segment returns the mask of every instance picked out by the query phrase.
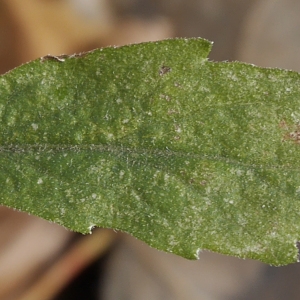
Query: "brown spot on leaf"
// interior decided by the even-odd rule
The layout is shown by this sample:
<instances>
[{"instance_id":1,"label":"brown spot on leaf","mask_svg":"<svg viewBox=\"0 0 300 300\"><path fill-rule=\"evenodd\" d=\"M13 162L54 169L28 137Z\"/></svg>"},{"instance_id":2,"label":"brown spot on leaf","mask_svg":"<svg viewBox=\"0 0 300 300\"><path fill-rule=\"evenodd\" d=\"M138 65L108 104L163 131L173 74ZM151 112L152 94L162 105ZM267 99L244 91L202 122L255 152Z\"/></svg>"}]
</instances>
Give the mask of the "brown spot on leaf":
<instances>
[{"instance_id":1,"label":"brown spot on leaf","mask_svg":"<svg viewBox=\"0 0 300 300\"><path fill-rule=\"evenodd\" d=\"M300 130L296 130L296 131L289 133L288 136L289 139L292 140L297 143L300 143Z\"/></svg>"},{"instance_id":2,"label":"brown spot on leaf","mask_svg":"<svg viewBox=\"0 0 300 300\"><path fill-rule=\"evenodd\" d=\"M43 63L44 62L48 60L56 61L59 62L63 62L68 58L76 58L83 57L89 52L83 52L81 53L69 55L63 54L58 56L48 55L41 57L40 61Z\"/></svg>"},{"instance_id":3,"label":"brown spot on leaf","mask_svg":"<svg viewBox=\"0 0 300 300\"><path fill-rule=\"evenodd\" d=\"M159 75L162 76L170 72L171 71L171 67L166 66L162 66L159 71Z\"/></svg>"},{"instance_id":4,"label":"brown spot on leaf","mask_svg":"<svg viewBox=\"0 0 300 300\"><path fill-rule=\"evenodd\" d=\"M279 127L284 129L288 129L288 126L285 120L282 120L281 122L280 120Z\"/></svg>"},{"instance_id":5,"label":"brown spot on leaf","mask_svg":"<svg viewBox=\"0 0 300 300\"><path fill-rule=\"evenodd\" d=\"M288 140L293 141L298 144L300 144L300 124L296 124L292 125L287 124L285 120L283 120L279 123L279 127L283 129L285 133L284 134L283 141L287 141Z\"/></svg>"},{"instance_id":6,"label":"brown spot on leaf","mask_svg":"<svg viewBox=\"0 0 300 300\"><path fill-rule=\"evenodd\" d=\"M64 62L65 60L68 56L69 55L63 55L55 56L51 55L47 55L43 57L42 56L40 60L42 63L48 60L50 60L60 62Z\"/></svg>"}]
</instances>

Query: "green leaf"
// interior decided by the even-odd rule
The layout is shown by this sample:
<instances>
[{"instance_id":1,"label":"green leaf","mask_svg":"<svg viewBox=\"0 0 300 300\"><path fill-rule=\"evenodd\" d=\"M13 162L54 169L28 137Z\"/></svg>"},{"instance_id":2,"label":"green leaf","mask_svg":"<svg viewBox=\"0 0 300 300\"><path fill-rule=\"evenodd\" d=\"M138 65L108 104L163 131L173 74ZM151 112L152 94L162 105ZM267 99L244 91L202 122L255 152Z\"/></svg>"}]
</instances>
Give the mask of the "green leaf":
<instances>
[{"instance_id":1,"label":"green leaf","mask_svg":"<svg viewBox=\"0 0 300 300\"><path fill-rule=\"evenodd\" d=\"M298 250L296 244L300 239L300 95L300 75L296 72L274 69L265 69L241 63L211 62L206 59L212 44L204 39L176 39L114 48L100 49L80 55L53 57L47 56L24 65L0 77L0 203L39 216L79 232L88 233L93 226L107 227L127 232L156 248L192 259L196 259L200 248L244 258L253 258L275 265L282 265L297 261Z\"/></svg>"}]
</instances>

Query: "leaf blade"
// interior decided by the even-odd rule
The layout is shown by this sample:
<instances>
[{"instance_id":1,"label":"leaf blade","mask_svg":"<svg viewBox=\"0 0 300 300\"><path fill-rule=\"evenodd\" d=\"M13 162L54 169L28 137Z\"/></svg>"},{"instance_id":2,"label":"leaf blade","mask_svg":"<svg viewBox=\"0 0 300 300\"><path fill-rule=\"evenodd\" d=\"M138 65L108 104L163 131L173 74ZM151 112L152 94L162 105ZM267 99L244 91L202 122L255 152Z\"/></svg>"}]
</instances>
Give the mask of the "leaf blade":
<instances>
[{"instance_id":1,"label":"leaf blade","mask_svg":"<svg viewBox=\"0 0 300 300\"><path fill-rule=\"evenodd\" d=\"M264 69L240 63L217 63L206 61L212 44L202 39L178 39L116 48L99 49L82 57L66 57L63 62L55 59L37 60L12 71L0 78L1 111L0 156L0 184L2 188L1 203L35 214L77 231L87 233L92 226L110 227L128 232L157 248L193 259L197 257L199 248L237 256L257 259L276 265L286 264L297 260L296 243L299 239L298 206L300 188L297 164L299 160L298 123L300 119L299 102L299 73L274 69Z\"/></svg>"}]
</instances>

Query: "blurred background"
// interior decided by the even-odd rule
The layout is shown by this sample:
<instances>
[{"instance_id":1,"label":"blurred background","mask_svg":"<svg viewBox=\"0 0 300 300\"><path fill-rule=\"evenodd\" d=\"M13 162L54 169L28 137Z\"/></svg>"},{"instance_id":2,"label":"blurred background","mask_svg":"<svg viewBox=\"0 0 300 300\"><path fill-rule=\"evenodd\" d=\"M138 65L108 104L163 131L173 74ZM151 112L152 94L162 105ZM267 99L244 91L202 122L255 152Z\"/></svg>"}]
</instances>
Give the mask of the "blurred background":
<instances>
[{"instance_id":1,"label":"blurred background","mask_svg":"<svg viewBox=\"0 0 300 300\"><path fill-rule=\"evenodd\" d=\"M203 251L199 261L190 261L152 249L128 235L108 230L95 229L92 235L82 236L35 217L0 206L0 300L43 300L47 299L64 300L74 299L99 300L176 300L195 299L202 300L299 299L300 289L300 265L296 264L278 268L268 266L256 261L238 259ZM300 2L296 0L175 0L171 1L163 0L0 0L0 70L1 74L25 62L46 55L70 54L110 45L118 45L176 37L203 37L215 42L210 56L210 60L238 60L268 67L286 68L300 71Z\"/></svg>"}]
</instances>

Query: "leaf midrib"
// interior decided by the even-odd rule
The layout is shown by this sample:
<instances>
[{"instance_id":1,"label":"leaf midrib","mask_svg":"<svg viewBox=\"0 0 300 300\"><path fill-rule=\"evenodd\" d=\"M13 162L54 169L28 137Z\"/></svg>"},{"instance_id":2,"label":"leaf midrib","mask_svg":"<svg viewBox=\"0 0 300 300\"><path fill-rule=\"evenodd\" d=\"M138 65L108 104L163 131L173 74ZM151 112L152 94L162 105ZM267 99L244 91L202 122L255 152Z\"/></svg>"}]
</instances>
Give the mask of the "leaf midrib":
<instances>
[{"instance_id":1,"label":"leaf midrib","mask_svg":"<svg viewBox=\"0 0 300 300\"><path fill-rule=\"evenodd\" d=\"M198 159L204 161L216 161L226 163L224 164L237 165L246 169L262 169L262 163L253 164L249 163L243 163L235 159L214 155L216 156L210 156L206 154L201 154L193 152L185 152L168 149L162 150L164 149L135 148L113 145L79 144L74 145L60 144L23 144L21 145L8 145L0 146L0 154L3 153L22 154L39 153L47 152L48 153L71 152L75 154L80 152L89 151L94 152L111 153L120 157L123 154L128 153L132 155L157 156L158 157L170 157L192 159ZM270 169L279 169L293 171L299 171L299 168L291 168L284 165L273 165L264 163L263 169L267 170Z\"/></svg>"}]
</instances>

